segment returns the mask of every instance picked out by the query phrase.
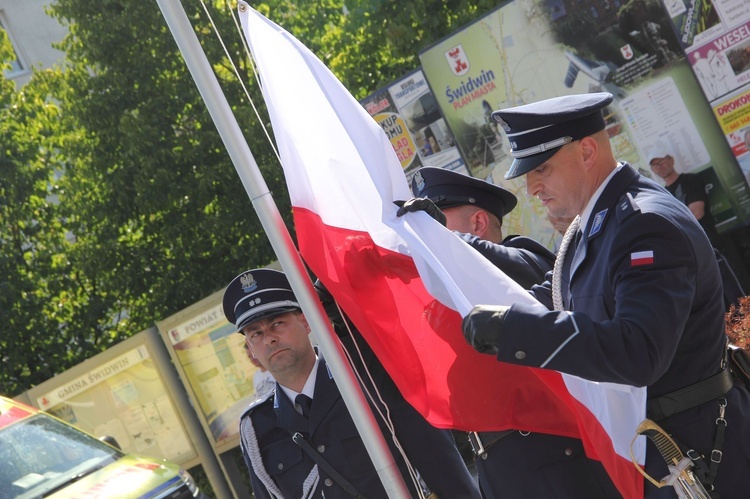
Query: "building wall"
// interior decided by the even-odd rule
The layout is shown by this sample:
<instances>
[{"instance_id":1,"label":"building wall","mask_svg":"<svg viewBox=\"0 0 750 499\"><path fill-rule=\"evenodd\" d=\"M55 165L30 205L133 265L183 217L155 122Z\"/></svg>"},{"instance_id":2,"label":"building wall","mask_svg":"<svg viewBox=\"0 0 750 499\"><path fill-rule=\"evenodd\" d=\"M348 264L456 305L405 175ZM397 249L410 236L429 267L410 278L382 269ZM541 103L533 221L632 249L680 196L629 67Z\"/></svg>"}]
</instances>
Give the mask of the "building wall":
<instances>
[{"instance_id":1,"label":"building wall","mask_svg":"<svg viewBox=\"0 0 750 499\"><path fill-rule=\"evenodd\" d=\"M16 82L19 87L24 84L31 78L31 67L37 67L48 68L63 59L64 53L53 48L51 44L61 41L67 33L66 29L55 19L46 14L45 9L54 0L0 0L0 22L8 33L16 51L20 64L20 68L7 75Z\"/></svg>"}]
</instances>

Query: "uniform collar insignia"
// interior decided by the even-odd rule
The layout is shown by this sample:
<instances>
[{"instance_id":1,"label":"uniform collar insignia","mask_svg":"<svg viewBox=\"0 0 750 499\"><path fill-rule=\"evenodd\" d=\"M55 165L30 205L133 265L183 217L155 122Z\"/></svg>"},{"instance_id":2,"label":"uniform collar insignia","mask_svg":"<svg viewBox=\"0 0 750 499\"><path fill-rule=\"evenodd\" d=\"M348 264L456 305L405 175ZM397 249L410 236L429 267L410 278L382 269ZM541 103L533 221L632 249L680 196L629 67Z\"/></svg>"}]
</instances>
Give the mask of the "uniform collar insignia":
<instances>
[{"instance_id":1,"label":"uniform collar insignia","mask_svg":"<svg viewBox=\"0 0 750 499\"><path fill-rule=\"evenodd\" d=\"M603 225L604 220L609 209L605 209L595 214L593 222L588 238L592 237L600 231Z\"/></svg>"}]
</instances>

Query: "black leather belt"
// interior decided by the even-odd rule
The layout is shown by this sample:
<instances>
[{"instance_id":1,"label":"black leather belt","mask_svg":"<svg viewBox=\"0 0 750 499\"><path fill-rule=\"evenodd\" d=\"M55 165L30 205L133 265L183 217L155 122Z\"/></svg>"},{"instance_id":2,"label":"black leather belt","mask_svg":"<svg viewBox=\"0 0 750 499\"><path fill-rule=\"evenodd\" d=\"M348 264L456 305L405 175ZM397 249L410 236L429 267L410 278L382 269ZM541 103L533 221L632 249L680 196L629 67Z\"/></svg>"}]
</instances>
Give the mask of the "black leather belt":
<instances>
[{"instance_id":1,"label":"black leather belt","mask_svg":"<svg viewBox=\"0 0 750 499\"><path fill-rule=\"evenodd\" d=\"M727 393L733 386L733 379L729 369L723 369L721 372L711 377L689 386L647 401L647 417L654 421L665 419L675 414L698 406L709 401L718 399Z\"/></svg>"},{"instance_id":2,"label":"black leather belt","mask_svg":"<svg viewBox=\"0 0 750 499\"><path fill-rule=\"evenodd\" d=\"M490 432L469 432L468 435L470 444L475 455L480 456L488 451L488 449L498 441L504 437L512 433L517 430L504 430L506 431Z\"/></svg>"}]
</instances>

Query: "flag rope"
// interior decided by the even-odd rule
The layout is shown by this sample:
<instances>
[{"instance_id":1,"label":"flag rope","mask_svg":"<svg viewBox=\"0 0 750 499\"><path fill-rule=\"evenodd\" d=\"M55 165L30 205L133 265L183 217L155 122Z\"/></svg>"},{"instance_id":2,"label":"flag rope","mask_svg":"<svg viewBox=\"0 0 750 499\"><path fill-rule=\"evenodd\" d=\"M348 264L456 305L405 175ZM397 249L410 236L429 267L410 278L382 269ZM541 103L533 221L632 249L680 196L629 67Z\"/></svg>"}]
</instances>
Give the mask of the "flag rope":
<instances>
[{"instance_id":1,"label":"flag rope","mask_svg":"<svg viewBox=\"0 0 750 499\"><path fill-rule=\"evenodd\" d=\"M204 0L199 1L223 50L242 89L257 118L266 138L278 161L281 163L281 159L278 151L264 123L266 122L260 115L255 103L251 97L238 70L210 13L206 5ZM257 85L262 89L262 85L259 78L249 47L235 16L233 9L227 4L231 16L237 30L237 33L242 41L246 56L251 68Z\"/></svg>"}]
</instances>

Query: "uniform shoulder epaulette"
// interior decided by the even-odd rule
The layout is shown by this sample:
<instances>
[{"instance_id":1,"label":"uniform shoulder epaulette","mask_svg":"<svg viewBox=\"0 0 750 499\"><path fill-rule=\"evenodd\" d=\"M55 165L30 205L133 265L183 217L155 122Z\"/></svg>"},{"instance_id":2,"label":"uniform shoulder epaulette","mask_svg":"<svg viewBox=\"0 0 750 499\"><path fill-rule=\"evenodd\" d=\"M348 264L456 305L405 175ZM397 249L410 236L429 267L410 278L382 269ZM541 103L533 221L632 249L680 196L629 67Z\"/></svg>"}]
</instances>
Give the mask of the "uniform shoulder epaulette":
<instances>
[{"instance_id":1,"label":"uniform shoulder epaulette","mask_svg":"<svg viewBox=\"0 0 750 499\"><path fill-rule=\"evenodd\" d=\"M241 417L242 418L251 413L255 409L264 404L272 401L275 394L275 389L268 392L260 397L253 401L243 413Z\"/></svg>"},{"instance_id":2,"label":"uniform shoulder epaulette","mask_svg":"<svg viewBox=\"0 0 750 499\"><path fill-rule=\"evenodd\" d=\"M637 203L633 197L630 193L625 193L618 201L616 211L617 219L620 223L630 216L636 213L640 212L640 208Z\"/></svg>"}]
</instances>

